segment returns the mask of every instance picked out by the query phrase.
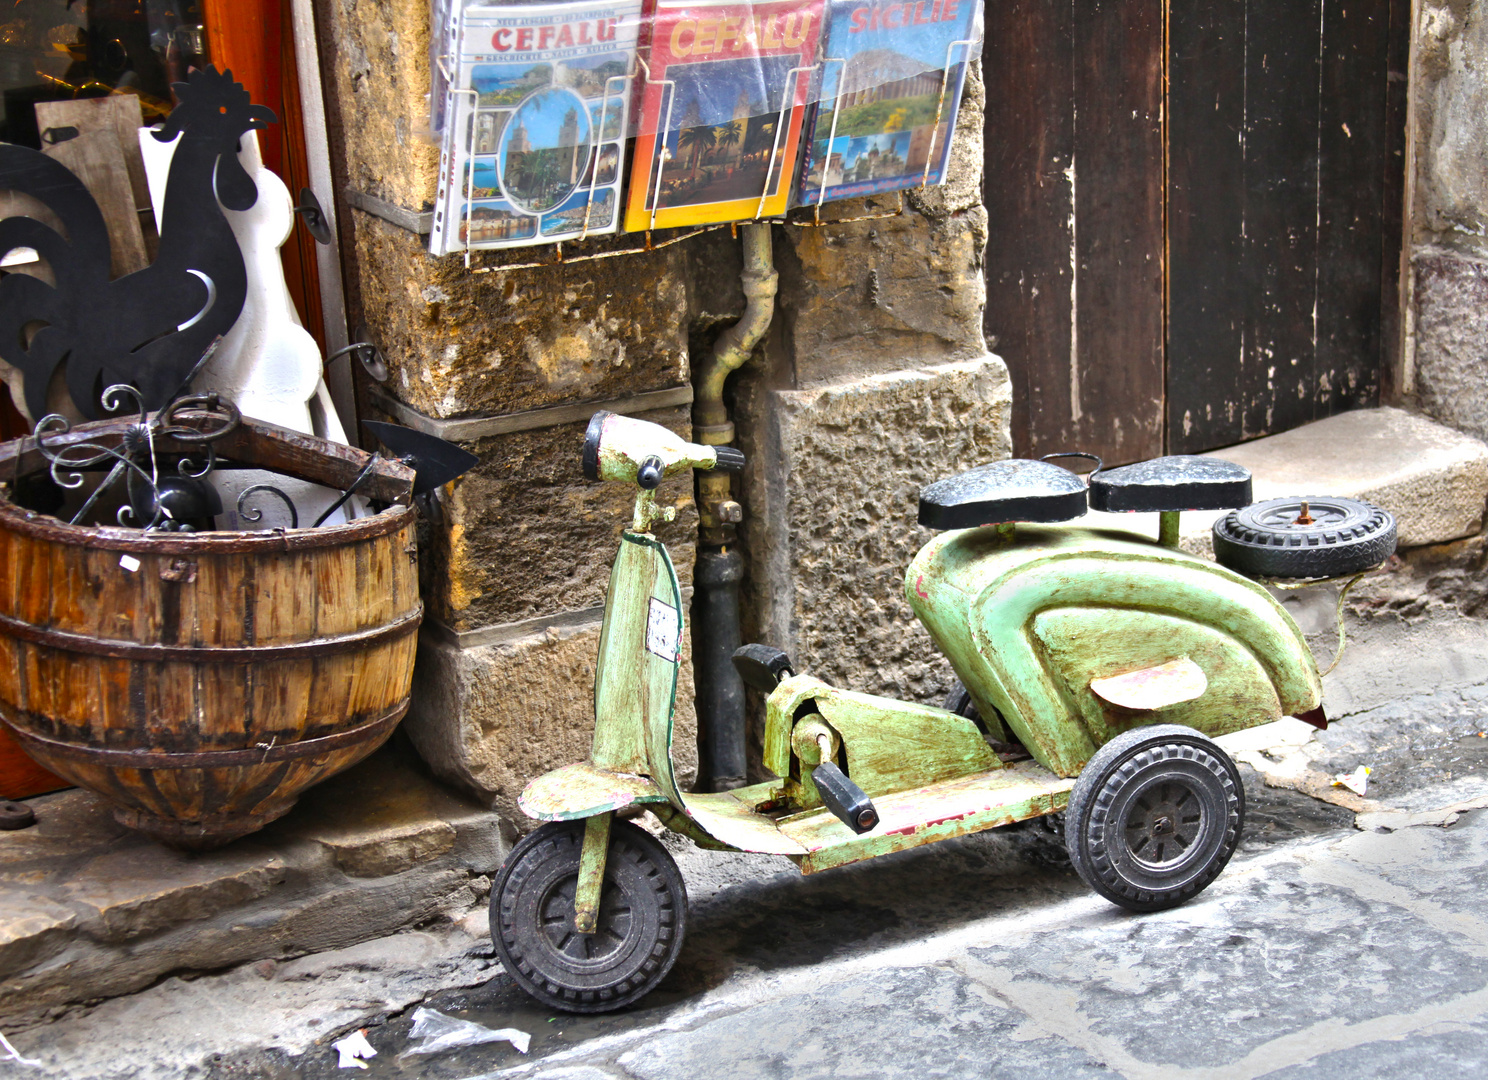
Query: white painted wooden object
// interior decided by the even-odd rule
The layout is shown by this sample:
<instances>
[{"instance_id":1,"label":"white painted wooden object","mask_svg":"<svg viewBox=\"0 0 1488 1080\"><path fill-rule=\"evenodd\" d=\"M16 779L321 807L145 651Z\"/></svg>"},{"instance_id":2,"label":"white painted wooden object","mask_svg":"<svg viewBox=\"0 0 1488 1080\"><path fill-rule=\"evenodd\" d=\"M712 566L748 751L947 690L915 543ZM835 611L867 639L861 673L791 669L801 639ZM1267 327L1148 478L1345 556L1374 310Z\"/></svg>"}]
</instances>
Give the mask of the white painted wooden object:
<instances>
[{"instance_id":1,"label":"white painted wooden object","mask_svg":"<svg viewBox=\"0 0 1488 1080\"><path fill-rule=\"evenodd\" d=\"M219 391L232 400L246 416L344 444L348 441L321 374L322 358L314 339L303 327L284 278L279 249L288 240L294 225L293 199L280 178L263 166L256 132L250 132L241 140L240 161L259 191L254 205L244 212L223 209L242 251L247 277L247 294L239 317L193 385L196 392ZM271 484L284 490L297 504L301 526L309 526L341 493L253 469L213 473L224 503L223 525L228 528L263 529L290 526L289 514L274 497L253 497L247 507L263 511L260 521L239 520L235 510L239 492L255 484ZM142 127L140 140L157 220L161 220L164 191L175 143L161 143ZM343 509L329 523L347 520Z\"/></svg>"}]
</instances>

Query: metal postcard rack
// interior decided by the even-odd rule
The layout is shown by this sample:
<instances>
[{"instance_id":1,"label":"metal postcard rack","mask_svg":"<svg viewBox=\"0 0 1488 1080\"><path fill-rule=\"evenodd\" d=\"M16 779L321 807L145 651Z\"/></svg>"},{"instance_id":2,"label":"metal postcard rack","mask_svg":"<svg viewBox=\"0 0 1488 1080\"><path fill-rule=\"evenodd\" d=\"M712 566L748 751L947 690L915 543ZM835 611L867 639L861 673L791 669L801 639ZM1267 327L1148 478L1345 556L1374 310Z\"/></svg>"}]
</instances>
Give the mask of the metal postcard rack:
<instances>
[{"instance_id":1,"label":"metal postcard rack","mask_svg":"<svg viewBox=\"0 0 1488 1080\"><path fill-rule=\"evenodd\" d=\"M827 193L827 168L840 114L843 80L839 77L827 143L828 150L810 219L766 218L763 210L773 187L787 179L776 172L787 117L799 92L782 96L782 105L777 115L769 163L754 218L694 227L660 240L654 238L663 170L671 155L665 134L670 131L676 84L674 80L652 80L649 66L637 53L630 73L607 77L596 137L591 119L591 166L583 226L578 236L553 242L553 259L472 268L471 257L474 249L471 243L470 212L474 201L475 149L478 136L477 116L482 112L509 115L515 113L515 107L480 109L479 92L473 89L451 89L453 96L468 96L472 99L466 160L464 264L474 274L541 268L652 252L727 227L736 235L739 224L770 222L809 228L897 217L905 213L904 189L897 189L898 205L894 210L823 221L820 214ZM655 184L647 191L651 222L640 245L613 250L564 256L563 243L588 239L593 203L599 175L598 155L613 99L622 117L625 112L625 97L638 73L649 84L662 86L665 103L664 121L658 125L652 168ZM981 39L966 38L951 42L947 48L931 139L919 188L927 187L934 165L952 72L971 61L971 50ZM831 64L847 64L847 58L827 57L812 65L793 66L786 75L788 85L798 85L801 74L812 75L812 86ZM518 213L538 219L551 211L526 211L510 196L500 169L494 169L501 194ZM441 72L451 85L455 80L446 64L451 57L439 57ZM618 194L612 215L621 213ZM957 49L964 50L959 61L953 60Z\"/></svg>"}]
</instances>

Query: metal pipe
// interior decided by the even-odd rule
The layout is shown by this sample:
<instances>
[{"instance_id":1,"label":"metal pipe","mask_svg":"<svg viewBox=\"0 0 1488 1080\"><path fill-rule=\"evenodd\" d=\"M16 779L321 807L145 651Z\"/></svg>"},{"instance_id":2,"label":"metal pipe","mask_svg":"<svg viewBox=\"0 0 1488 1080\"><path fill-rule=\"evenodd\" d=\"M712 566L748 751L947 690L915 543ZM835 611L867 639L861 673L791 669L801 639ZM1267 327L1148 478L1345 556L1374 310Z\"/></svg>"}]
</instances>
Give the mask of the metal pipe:
<instances>
[{"instance_id":1,"label":"metal pipe","mask_svg":"<svg viewBox=\"0 0 1488 1080\"><path fill-rule=\"evenodd\" d=\"M743 508L733 498L729 473L705 472L697 474L697 498L700 516L699 543L692 614L693 646L702 779L709 790L723 791L745 784L745 690L732 664L732 654L741 644L739 590L745 564L735 545ZM753 223L741 226L743 263L741 282L746 302L741 318L718 337L707 363L697 375L693 405L693 439L703 445L730 445L736 433L723 398L727 377L746 362L772 323L779 277L774 269L770 224Z\"/></svg>"},{"instance_id":2,"label":"metal pipe","mask_svg":"<svg viewBox=\"0 0 1488 1080\"><path fill-rule=\"evenodd\" d=\"M694 574L694 593L692 606L693 652L696 686L695 700L699 729L700 773L711 791L726 791L746 784L745 688L732 664L732 656L741 644L739 585L743 575L744 562L737 549L704 548L699 551Z\"/></svg>"}]
</instances>

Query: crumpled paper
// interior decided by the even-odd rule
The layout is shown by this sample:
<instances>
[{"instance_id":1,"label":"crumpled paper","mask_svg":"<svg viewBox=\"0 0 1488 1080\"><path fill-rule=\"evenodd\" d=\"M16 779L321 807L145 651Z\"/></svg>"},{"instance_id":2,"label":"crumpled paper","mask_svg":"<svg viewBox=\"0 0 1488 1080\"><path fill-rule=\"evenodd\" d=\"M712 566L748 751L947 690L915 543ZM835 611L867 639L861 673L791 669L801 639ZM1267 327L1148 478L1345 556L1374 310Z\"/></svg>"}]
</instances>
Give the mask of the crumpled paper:
<instances>
[{"instance_id":1,"label":"crumpled paper","mask_svg":"<svg viewBox=\"0 0 1488 1080\"><path fill-rule=\"evenodd\" d=\"M1362 797L1366 794L1367 783L1372 771L1368 766L1360 765L1350 774L1338 774L1333 777L1332 786L1343 787Z\"/></svg>"},{"instance_id":2,"label":"crumpled paper","mask_svg":"<svg viewBox=\"0 0 1488 1080\"><path fill-rule=\"evenodd\" d=\"M368 1066L363 1059L369 1059L376 1056L377 1052L367 1040L365 1029L360 1029L340 1040L334 1041L331 1045L339 1054L338 1068L356 1068L366 1070Z\"/></svg>"}]
</instances>

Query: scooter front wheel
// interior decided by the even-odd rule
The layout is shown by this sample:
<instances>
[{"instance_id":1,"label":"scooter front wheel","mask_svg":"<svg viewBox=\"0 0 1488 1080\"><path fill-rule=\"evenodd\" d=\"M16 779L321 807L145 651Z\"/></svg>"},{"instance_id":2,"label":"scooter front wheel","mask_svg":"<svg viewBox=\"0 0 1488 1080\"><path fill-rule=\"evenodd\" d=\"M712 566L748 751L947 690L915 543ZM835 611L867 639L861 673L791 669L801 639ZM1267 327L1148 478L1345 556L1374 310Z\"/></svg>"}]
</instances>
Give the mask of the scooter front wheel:
<instances>
[{"instance_id":1,"label":"scooter front wheel","mask_svg":"<svg viewBox=\"0 0 1488 1080\"><path fill-rule=\"evenodd\" d=\"M1198 731L1177 725L1156 725L1125 732L1102 747L1082 771L1071 794L1065 822L1066 846L1073 866L1086 883L1111 902L1133 911L1150 912L1179 906L1207 887L1221 873L1237 846L1244 820L1244 792L1237 768L1220 746Z\"/></svg>"},{"instance_id":2,"label":"scooter front wheel","mask_svg":"<svg viewBox=\"0 0 1488 1080\"><path fill-rule=\"evenodd\" d=\"M640 999L663 979L676 961L685 931L687 894L679 871L670 855L654 837L627 821L613 822L595 933L582 935L574 927L574 901L585 825L583 821L546 823L515 845L493 884L490 921L494 945L507 971L526 992L550 1007L586 1014L614 1010Z\"/></svg>"}]
</instances>

